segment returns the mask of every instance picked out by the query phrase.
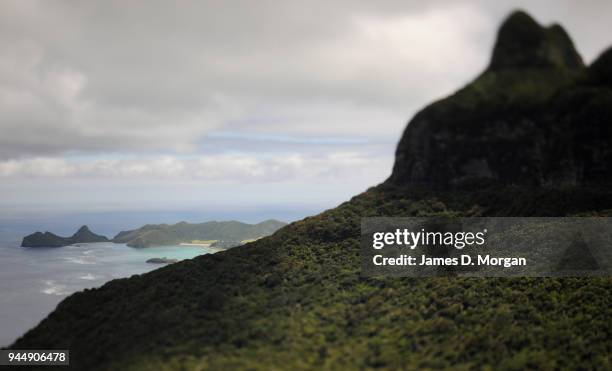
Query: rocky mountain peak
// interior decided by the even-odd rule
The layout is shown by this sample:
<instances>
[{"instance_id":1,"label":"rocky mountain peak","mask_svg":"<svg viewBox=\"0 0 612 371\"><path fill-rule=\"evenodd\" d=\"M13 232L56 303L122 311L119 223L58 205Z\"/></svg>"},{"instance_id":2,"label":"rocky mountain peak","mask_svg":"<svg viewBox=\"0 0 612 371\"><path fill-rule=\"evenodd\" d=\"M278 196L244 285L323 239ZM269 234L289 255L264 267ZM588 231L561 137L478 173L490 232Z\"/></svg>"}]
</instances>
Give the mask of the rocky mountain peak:
<instances>
[{"instance_id":1,"label":"rocky mountain peak","mask_svg":"<svg viewBox=\"0 0 612 371\"><path fill-rule=\"evenodd\" d=\"M82 225L78 230L71 238L71 242L76 243L99 242L104 242L109 240L106 237L96 234L91 231L87 225Z\"/></svg>"},{"instance_id":2,"label":"rocky mountain peak","mask_svg":"<svg viewBox=\"0 0 612 371\"><path fill-rule=\"evenodd\" d=\"M612 184L612 150L608 144L612 141L610 126L612 95L610 91L612 51L606 51L589 69L585 68L569 37L560 25L544 28L524 12L513 12L500 27L490 66L474 81L450 96L434 103L417 113L409 123L397 147L395 165L389 182L396 184L422 185L442 188L487 183L543 186Z\"/></svg>"},{"instance_id":3,"label":"rocky mountain peak","mask_svg":"<svg viewBox=\"0 0 612 371\"><path fill-rule=\"evenodd\" d=\"M91 233L91 231L87 225L84 225L82 226L78 229L76 233L78 234L83 233L87 233L87 232Z\"/></svg>"},{"instance_id":4,"label":"rocky mountain peak","mask_svg":"<svg viewBox=\"0 0 612 371\"><path fill-rule=\"evenodd\" d=\"M515 11L504 21L499 30L488 70L498 70L518 68L556 68L579 69L584 67L582 59L576 50L570 37L560 25L556 24L546 28L542 26L529 15L522 11Z\"/></svg>"}]
</instances>

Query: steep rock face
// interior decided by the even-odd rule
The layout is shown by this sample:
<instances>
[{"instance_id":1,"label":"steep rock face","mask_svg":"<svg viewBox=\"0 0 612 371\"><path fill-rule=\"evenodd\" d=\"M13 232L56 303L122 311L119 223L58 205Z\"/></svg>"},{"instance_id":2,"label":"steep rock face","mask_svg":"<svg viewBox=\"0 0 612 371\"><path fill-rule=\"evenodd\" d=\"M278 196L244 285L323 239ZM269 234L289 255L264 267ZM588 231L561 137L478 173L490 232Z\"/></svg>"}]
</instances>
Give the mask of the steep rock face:
<instances>
[{"instance_id":1,"label":"steep rock face","mask_svg":"<svg viewBox=\"0 0 612 371\"><path fill-rule=\"evenodd\" d=\"M490 65L488 70L498 70L520 68L565 68L577 70L584 67L582 59L575 49L570 38L563 28L556 24L545 29L526 13L521 11L516 11L510 15L502 25L499 30Z\"/></svg>"},{"instance_id":2,"label":"steep rock face","mask_svg":"<svg viewBox=\"0 0 612 371\"><path fill-rule=\"evenodd\" d=\"M417 184L440 188L445 188L477 182L546 186L607 184L612 182L612 152L609 144L612 139L610 114L611 92L608 82L610 53L605 53L589 68L585 68L569 37L559 25L543 28L524 12L516 12L509 17L500 29L490 65L478 78L456 93L423 109L409 123L397 148L393 174L389 181L394 184Z\"/></svg>"},{"instance_id":3,"label":"steep rock face","mask_svg":"<svg viewBox=\"0 0 612 371\"><path fill-rule=\"evenodd\" d=\"M608 87L612 87L612 48L609 48L598 57L596 61L594 61L590 68L590 81L596 85L607 85Z\"/></svg>"}]
</instances>

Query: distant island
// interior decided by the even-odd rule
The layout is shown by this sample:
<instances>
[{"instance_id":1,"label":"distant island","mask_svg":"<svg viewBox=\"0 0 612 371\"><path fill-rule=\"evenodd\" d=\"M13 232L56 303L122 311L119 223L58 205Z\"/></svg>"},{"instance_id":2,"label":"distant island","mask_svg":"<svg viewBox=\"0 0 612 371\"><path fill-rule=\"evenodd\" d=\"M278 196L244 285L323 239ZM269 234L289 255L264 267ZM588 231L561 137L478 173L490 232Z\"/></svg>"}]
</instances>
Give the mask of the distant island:
<instances>
[{"instance_id":1,"label":"distant island","mask_svg":"<svg viewBox=\"0 0 612 371\"><path fill-rule=\"evenodd\" d=\"M236 221L213 221L197 224L182 222L173 225L165 224L149 224L137 229L120 232L111 240L104 236L95 234L84 224L72 237L62 237L50 232L36 232L23 238L22 247L59 247L82 243L103 242L124 243L128 246L140 248L159 246L188 245L194 246L213 247L224 249L241 245L272 234L287 223L271 219L255 224L249 224Z\"/></svg>"},{"instance_id":2,"label":"distant island","mask_svg":"<svg viewBox=\"0 0 612 371\"><path fill-rule=\"evenodd\" d=\"M159 264L170 264L178 262L178 259L171 259L164 257L162 258L151 258L147 260L146 259L146 263Z\"/></svg>"},{"instance_id":3,"label":"distant island","mask_svg":"<svg viewBox=\"0 0 612 371\"><path fill-rule=\"evenodd\" d=\"M146 225L138 229L120 232L113 238L112 242L119 243L125 243L131 247L145 247L178 245L182 244L189 245L197 245L224 248L234 247L272 234L287 224L277 220L270 219L256 224L249 224L236 221L212 221L196 224L184 222L171 225L166 224Z\"/></svg>"},{"instance_id":4,"label":"distant island","mask_svg":"<svg viewBox=\"0 0 612 371\"><path fill-rule=\"evenodd\" d=\"M23 238L21 247L61 247L71 245L78 243L109 242L107 237L93 233L88 226L84 225L70 237L62 237L50 232L42 232L38 231Z\"/></svg>"}]
</instances>

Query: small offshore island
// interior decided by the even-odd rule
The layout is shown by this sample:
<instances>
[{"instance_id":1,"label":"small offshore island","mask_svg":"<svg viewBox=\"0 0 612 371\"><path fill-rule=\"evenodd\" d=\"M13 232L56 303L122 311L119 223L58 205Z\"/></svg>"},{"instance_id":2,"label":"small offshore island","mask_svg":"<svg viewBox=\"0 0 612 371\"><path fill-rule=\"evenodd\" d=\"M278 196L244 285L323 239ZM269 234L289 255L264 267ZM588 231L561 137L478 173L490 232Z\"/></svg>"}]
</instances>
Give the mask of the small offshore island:
<instances>
[{"instance_id":1,"label":"small offshore island","mask_svg":"<svg viewBox=\"0 0 612 371\"><path fill-rule=\"evenodd\" d=\"M47 231L43 233L39 231L25 237L23 239L21 246L24 247L60 247L82 243L106 242L110 241L107 237L93 233L88 226L83 225L71 237L62 237Z\"/></svg>"},{"instance_id":2,"label":"small offshore island","mask_svg":"<svg viewBox=\"0 0 612 371\"><path fill-rule=\"evenodd\" d=\"M172 259L165 257L161 258L151 258L147 260L146 259L146 263L157 264L170 264L178 262L178 259Z\"/></svg>"}]
</instances>

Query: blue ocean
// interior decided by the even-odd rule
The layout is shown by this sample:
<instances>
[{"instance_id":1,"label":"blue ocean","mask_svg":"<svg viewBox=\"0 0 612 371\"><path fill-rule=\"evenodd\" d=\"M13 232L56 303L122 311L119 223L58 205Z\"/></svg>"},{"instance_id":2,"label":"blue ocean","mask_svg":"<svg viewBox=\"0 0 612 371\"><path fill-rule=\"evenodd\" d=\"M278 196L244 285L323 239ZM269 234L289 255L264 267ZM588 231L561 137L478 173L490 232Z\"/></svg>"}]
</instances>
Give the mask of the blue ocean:
<instances>
[{"instance_id":1,"label":"blue ocean","mask_svg":"<svg viewBox=\"0 0 612 371\"><path fill-rule=\"evenodd\" d=\"M216 250L198 246L177 246L153 247L141 249L129 247L123 244L105 243L83 244L58 248L20 248L22 237L36 231L51 231L62 236L69 236L85 223L96 233L111 237L120 231L137 228L145 224L174 223L182 220L195 223L210 220L239 220L252 224L272 217L287 221L297 220L307 215L317 214L321 209L289 208L278 208L195 210L156 210L86 213L31 212L23 215L7 209L0 209L0 347L9 345L28 330L36 325L43 319L68 295L87 288L99 287L110 280L148 272L164 265L145 263L149 258L188 259L204 254L212 253Z\"/></svg>"},{"instance_id":2,"label":"blue ocean","mask_svg":"<svg viewBox=\"0 0 612 371\"><path fill-rule=\"evenodd\" d=\"M48 315L62 299L75 292L87 288L99 287L110 280L147 272L164 265L146 263L147 259L156 257L182 260L213 252L213 249L196 246L178 246L156 247L141 249L128 247L124 244L104 243L82 244L57 248L21 248L18 243L3 243L0 247L0 260L2 267L0 271L0 346L7 346Z\"/></svg>"}]
</instances>

